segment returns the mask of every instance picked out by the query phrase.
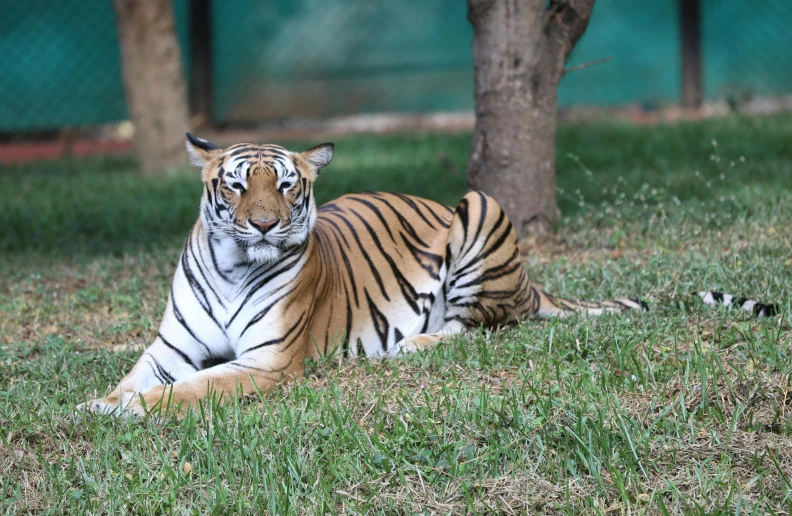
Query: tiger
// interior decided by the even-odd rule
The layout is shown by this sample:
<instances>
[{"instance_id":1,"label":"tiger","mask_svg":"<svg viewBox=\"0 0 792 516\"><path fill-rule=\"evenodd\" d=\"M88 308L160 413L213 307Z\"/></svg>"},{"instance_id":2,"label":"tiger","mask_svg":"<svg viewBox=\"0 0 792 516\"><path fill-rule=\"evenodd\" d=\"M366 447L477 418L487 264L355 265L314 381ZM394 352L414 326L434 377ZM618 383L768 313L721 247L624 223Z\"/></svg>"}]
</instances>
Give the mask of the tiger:
<instances>
[{"instance_id":1,"label":"tiger","mask_svg":"<svg viewBox=\"0 0 792 516\"><path fill-rule=\"evenodd\" d=\"M335 146L329 142L298 153L273 144L237 144L223 149L187 132L186 144L191 164L201 170L203 186L198 217L183 246L157 335L130 371L108 396L78 405L78 410L128 417L185 412L211 396L223 401L266 391L304 375L305 359L329 356L390 358L424 349L473 328L507 326L539 316L563 316L579 312L590 315L648 309L644 300L625 298L596 302L576 301L553 296L531 284L521 261L517 233L499 203L479 190L466 194L454 208L427 199L396 193L369 192L346 195L317 208L312 187L334 155ZM703 301L740 304L760 315L771 315L775 307L706 291Z\"/></svg>"}]
</instances>

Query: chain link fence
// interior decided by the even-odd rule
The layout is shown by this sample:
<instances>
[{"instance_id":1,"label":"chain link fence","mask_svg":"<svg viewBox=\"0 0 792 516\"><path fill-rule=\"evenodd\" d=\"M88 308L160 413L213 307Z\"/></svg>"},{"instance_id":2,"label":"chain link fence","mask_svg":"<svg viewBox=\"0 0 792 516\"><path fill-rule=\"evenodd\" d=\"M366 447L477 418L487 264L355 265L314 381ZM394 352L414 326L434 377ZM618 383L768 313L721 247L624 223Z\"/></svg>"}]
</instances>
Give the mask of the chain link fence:
<instances>
[{"instance_id":1,"label":"chain link fence","mask_svg":"<svg viewBox=\"0 0 792 516\"><path fill-rule=\"evenodd\" d=\"M760 97L786 95L792 94L792 2L781 0L705 0L703 4L703 49L705 98L714 99L746 100L750 97Z\"/></svg>"},{"instance_id":2,"label":"chain link fence","mask_svg":"<svg viewBox=\"0 0 792 516\"><path fill-rule=\"evenodd\" d=\"M472 84L471 29L466 20L466 2L462 0L404 0L397 2L372 2L364 0L278 0L267 2L236 0L225 5L223 16L213 16L216 65L214 79L215 118L223 122L254 122L291 117L318 117L363 112L417 112L469 109L472 105Z\"/></svg>"},{"instance_id":3,"label":"chain link fence","mask_svg":"<svg viewBox=\"0 0 792 516\"><path fill-rule=\"evenodd\" d=\"M21 131L27 134L76 126L89 126L123 120L127 117L121 70L119 42L112 1L58 0L3 1L0 19L0 134L7 136ZM189 65L188 30L188 0L174 0L174 5L180 41L185 52L185 67Z\"/></svg>"},{"instance_id":4,"label":"chain link fence","mask_svg":"<svg viewBox=\"0 0 792 516\"><path fill-rule=\"evenodd\" d=\"M293 118L319 118L364 112L470 111L473 107L472 30L466 19L465 0L402 0L396 3L361 0L213 0L209 17L211 65L206 87L198 89L211 97L209 118L217 125L253 125ZM126 116L117 34L112 2L30 0L4 3L0 26L0 135L10 135L77 126L90 126L123 120ZM560 105L670 104L680 101L679 22L678 1L636 2L632 0L598 0L589 29L572 56L570 67L606 58L604 63L580 69L566 76L560 90ZM781 0L702 0L703 66L705 100L792 95L792 3ZM191 65L190 33L196 1L173 0L186 71Z\"/></svg>"}]
</instances>

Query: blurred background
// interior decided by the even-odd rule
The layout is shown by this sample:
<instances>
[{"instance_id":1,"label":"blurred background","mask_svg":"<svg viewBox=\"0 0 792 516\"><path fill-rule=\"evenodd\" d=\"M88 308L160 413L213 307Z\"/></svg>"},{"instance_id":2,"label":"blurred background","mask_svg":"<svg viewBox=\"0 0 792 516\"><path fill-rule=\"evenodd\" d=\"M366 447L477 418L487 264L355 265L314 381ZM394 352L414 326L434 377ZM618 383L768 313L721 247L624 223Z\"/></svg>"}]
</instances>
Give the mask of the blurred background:
<instances>
[{"instance_id":1,"label":"blurred background","mask_svg":"<svg viewBox=\"0 0 792 516\"><path fill-rule=\"evenodd\" d=\"M216 128L246 128L288 124L290 119L317 120L362 113L470 113L473 108L472 29L466 18L465 0L405 0L398 2L371 2L363 0L173 0L176 28L194 112L200 123ZM5 3L0 26L0 127L4 141L57 132L65 128L85 128L120 122L127 118L115 15L111 2L29 0ZM568 76L561 84L560 107L637 105L646 111L682 102L680 1L599 0L596 4L589 28L575 50L569 67L604 60ZM792 95L792 3L779 0L701 0L701 80L704 105L722 102L733 108L763 99ZM208 41L194 36L208 34Z\"/></svg>"},{"instance_id":2,"label":"blurred background","mask_svg":"<svg viewBox=\"0 0 792 516\"><path fill-rule=\"evenodd\" d=\"M465 169L473 123L472 32L464 0L404 0L396 3L354 0L173 0L172 4L184 78L189 93L190 125L200 134L221 144L247 140L303 145L359 133L391 133L390 138L356 137L338 148L337 166L361 171L335 175L323 199L357 188L401 189L453 203L465 189ZM0 233L0 250L113 248L129 240L151 241L183 232L194 215L197 195L172 195L176 190L200 191L191 174L174 172L159 180L137 178L133 149L134 125L128 121L117 22L112 2L30 0L5 3L0 21L0 161L7 225ZM773 115L792 108L792 3L780 0L738 0L664 1L598 0L586 33L575 49L559 92L561 120L571 124L600 120L645 124L730 115ZM562 158L574 150L576 156L603 145L603 132L560 128L558 176L561 212L576 213L582 198L597 202L600 188L571 195L573 183L565 186L565 171L578 166ZM710 157L710 135L702 133L698 147L693 143L686 163ZM147 202L125 202L111 195L121 186L130 197L140 192ZM698 4L698 14L685 23L684 6ZM45 217L56 217L57 225L36 223ZM125 212L149 211L143 219ZM410 151L387 151L404 143ZM38 193L31 197L19 195L20 189ZM437 184L445 186L440 192L426 191ZM21 187L10 180L24 175ZM622 150L634 155L642 146ZM647 161L634 164L646 170Z\"/></svg>"}]
</instances>

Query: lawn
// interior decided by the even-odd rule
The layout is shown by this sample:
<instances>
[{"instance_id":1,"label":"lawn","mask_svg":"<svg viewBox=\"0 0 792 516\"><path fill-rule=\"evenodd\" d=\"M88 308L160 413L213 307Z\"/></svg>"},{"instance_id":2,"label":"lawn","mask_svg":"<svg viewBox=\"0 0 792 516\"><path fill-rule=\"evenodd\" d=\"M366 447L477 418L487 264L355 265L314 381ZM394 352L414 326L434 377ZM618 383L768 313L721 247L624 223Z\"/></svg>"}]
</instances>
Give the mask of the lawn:
<instances>
[{"instance_id":1,"label":"lawn","mask_svg":"<svg viewBox=\"0 0 792 516\"><path fill-rule=\"evenodd\" d=\"M310 363L304 381L227 407L210 407L179 422L123 421L102 417L74 421L74 405L108 392L136 360L141 347L155 336L181 243L195 217L201 187L197 171L155 179L136 177L129 157L6 167L2 172L0 250L0 507L8 514L33 512L94 513L444 514L448 513L559 514L790 514L792 498L792 115L758 119L734 117L650 128L602 123L562 127L558 138L559 202L563 215L557 237L525 243L525 264L533 280L556 294L587 299L639 295L650 301L651 312L538 321L493 333L480 331L402 360ZM320 202L349 191L380 189L418 194L452 204L462 196L470 135L404 135L337 139L335 159L316 183ZM706 308L687 294L696 289L716 289L780 303L782 315L758 321L741 312Z\"/></svg>"}]
</instances>

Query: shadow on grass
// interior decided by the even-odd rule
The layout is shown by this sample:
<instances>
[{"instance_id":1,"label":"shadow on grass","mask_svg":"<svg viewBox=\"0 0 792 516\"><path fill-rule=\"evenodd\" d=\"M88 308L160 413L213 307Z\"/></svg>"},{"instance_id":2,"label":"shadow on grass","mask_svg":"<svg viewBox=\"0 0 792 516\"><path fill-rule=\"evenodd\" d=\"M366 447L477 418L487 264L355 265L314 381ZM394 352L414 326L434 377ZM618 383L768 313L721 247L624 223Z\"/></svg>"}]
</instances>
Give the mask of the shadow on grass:
<instances>
[{"instance_id":1,"label":"shadow on grass","mask_svg":"<svg viewBox=\"0 0 792 516\"><path fill-rule=\"evenodd\" d=\"M659 189L666 199L706 201L715 197L728 197L752 189L751 199L772 196L792 185L792 115L759 119L736 117L648 128L610 123L584 124L559 128L558 165L559 205L564 216L571 216L595 209L603 203L641 215L641 205L629 207L629 199L644 190ZM179 245L197 216L201 187L198 171L186 169L172 175L157 177L137 176L131 156L6 166L0 175L3 186L0 196L4 223L0 227L0 253L96 254L121 253L165 245ZM336 159L320 176L315 191L320 204L345 193L369 190L395 191L423 196L453 205L466 193L465 169L470 143L470 134L454 135L365 136L336 139ZM286 145L293 149L307 148L315 142Z\"/></svg>"}]
</instances>

